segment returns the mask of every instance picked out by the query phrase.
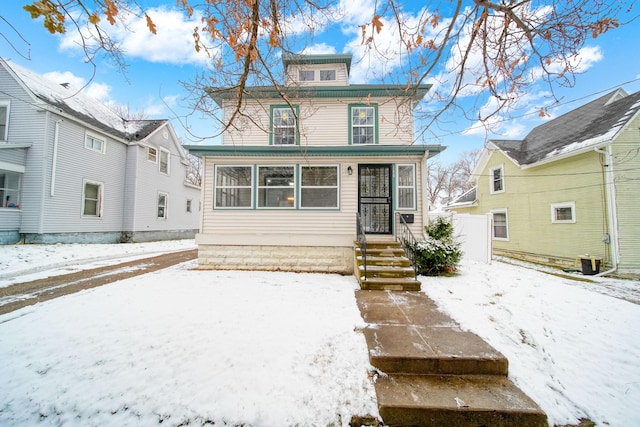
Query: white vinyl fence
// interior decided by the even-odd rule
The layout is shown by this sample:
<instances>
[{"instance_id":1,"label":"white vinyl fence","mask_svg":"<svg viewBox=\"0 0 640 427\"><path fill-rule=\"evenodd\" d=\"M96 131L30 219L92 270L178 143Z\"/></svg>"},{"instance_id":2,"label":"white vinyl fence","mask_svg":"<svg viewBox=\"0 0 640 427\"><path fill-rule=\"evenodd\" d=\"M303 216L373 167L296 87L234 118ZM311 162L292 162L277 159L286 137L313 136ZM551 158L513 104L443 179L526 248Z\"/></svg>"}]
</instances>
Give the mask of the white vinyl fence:
<instances>
[{"instance_id":1,"label":"white vinyl fence","mask_svg":"<svg viewBox=\"0 0 640 427\"><path fill-rule=\"evenodd\" d=\"M454 234L460 243L465 259L478 261L490 264L492 259L492 241L491 224L492 218L490 214L484 215L458 214L439 213L429 215L431 220L439 216L447 217L452 219Z\"/></svg>"}]
</instances>

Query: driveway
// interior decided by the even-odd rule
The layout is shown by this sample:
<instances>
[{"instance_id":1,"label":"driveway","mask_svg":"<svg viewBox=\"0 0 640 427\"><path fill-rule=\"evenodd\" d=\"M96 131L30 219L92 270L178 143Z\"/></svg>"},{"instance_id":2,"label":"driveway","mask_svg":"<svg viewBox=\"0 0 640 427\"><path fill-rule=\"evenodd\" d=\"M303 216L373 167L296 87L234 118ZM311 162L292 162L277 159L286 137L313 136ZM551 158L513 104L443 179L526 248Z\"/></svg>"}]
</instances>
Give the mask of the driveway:
<instances>
[{"instance_id":1,"label":"driveway","mask_svg":"<svg viewBox=\"0 0 640 427\"><path fill-rule=\"evenodd\" d=\"M24 307L83 290L111 283L117 281L166 268L183 262L190 261L197 258L197 249L190 249L136 260L93 269L89 269L69 274L55 276L0 288L0 315L14 311Z\"/></svg>"}]
</instances>

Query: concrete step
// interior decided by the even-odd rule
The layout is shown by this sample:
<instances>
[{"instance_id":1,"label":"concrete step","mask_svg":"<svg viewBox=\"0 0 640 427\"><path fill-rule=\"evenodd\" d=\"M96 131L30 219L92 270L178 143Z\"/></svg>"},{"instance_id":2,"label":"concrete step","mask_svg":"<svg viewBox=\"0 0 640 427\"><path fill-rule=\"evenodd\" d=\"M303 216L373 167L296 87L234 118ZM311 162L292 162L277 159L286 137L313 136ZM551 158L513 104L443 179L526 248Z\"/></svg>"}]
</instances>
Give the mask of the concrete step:
<instances>
[{"instance_id":1,"label":"concrete step","mask_svg":"<svg viewBox=\"0 0 640 427\"><path fill-rule=\"evenodd\" d=\"M401 247L395 248L371 248L367 247L366 253L368 258L373 256L384 257L405 257L405 252ZM356 256L361 256L362 252L359 247L355 249Z\"/></svg>"},{"instance_id":2,"label":"concrete step","mask_svg":"<svg viewBox=\"0 0 640 427\"><path fill-rule=\"evenodd\" d=\"M456 326L425 326L397 324L393 325L377 325L363 329L369 350L371 365L388 374L451 375L508 375L508 359L475 334L462 330Z\"/></svg>"},{"instance_id":3,"label":"concrete step","mask_svg":"<svg viewBox=\"0 0 640 427\"><path fill-rule=\"evenodd\" d=\"M415 279L415 272L412 266L399 266L377 265L370 265L367 263L366 273L367 279L372 278L398 278L409 277ZM360 276L364 276L364 266L360 265L358 267Z\"/></svg>"},{"instance_id":4,"label":"concrete step","mask_svg":"<svg viewBox=\"0 0 640 427\"><path fill-rule=\"evenodd\" d=\"M375 384L380 414L386 426L472 427L485 426L498 427L548 427L547 418L539 406L504 376L472 376L402 375L392 374L379 376Z\"/></svg>"},{"instance_id":5,"label":"concrete step","mask_svg":"<svg viewBox=\"0 0 640 427\"><path fill-rule=\"evenodd\" d=\"M367 266L372 265L386 265L391 266L410 267L410 263L409 259L403 256L388 257L382 256L367 256ZM358 265L362 265L363 261L362 255L356 257Z\"/></svg>"},{"instance_id":6,"label":"concrete step","mask_svg":"<svg viewBox=\"0 0 640 427\"><path fill-rule=\"evenodd\" d=\"M398 291L419 291L421 288L421 282L412 278L367 278L366 280L360 276L358 279L361 286L361 289L366 290Z\"/></svg>"}]
</instances>

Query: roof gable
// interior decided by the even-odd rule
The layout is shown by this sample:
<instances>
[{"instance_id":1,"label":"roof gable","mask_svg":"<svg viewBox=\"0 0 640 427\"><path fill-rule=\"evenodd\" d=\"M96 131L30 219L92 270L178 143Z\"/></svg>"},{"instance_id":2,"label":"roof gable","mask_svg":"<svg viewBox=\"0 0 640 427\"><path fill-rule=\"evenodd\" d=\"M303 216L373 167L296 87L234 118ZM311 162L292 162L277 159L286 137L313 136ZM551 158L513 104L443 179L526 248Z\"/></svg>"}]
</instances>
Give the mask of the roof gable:
<instances>
[{"instance_id":1,"label":"roof gable","mask_svg":"<svg viewBox=\"0 0 640 427\"><path fill-rule=\"evenodd\" d=\"M97 100L88 96L74 88L70 87L64 83L57 83L12 62L0 58L0 62L13 76L36 100L82 122L89 127L99 130L117 139L127 141L143 139L167 121L165 120L126 120Z\"/></svg>"},{"instance_id":2,"label":"roof gable","mask_svg":"<svg viewBox=\"0 0 640 427\"><path fill-rule=\"evenodd\" d=\"M568 155L577 154L589 149L611 142L626 125L637 115L640 108L640 91L628 96L623 90L616 90L573 110L566 113L535 128L522 140L490 140L493 144L519 165L530 165L551 160Z\"/></svg>"}]
</instances>

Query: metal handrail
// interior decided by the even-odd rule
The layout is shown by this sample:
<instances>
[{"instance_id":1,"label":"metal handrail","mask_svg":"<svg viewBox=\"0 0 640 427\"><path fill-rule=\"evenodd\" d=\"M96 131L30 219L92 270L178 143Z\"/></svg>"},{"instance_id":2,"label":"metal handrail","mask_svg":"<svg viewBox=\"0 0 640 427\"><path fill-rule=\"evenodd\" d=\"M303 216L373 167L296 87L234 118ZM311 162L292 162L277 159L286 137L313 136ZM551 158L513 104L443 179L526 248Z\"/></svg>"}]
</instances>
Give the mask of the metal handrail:
<instances>
[{"instance_id":1,"label":"metal handrail","mask_svg":"<svg viewBox=\"0 0 640 427\"><path fill-rule=\"evenodd\" d=\"M357 240L359 244L362 260L364 271L364 275L362 280L367 280L367 244L366 237L364 229L362 216L361 212L356 214L357 232Z\"/></svg>"},{"instance_id":2,"label":"metal handrail","mask_svg":"<svg viewBox=\"0 0 640 427\"><path fill-rule=\"evenodd\" d=\"M415 254L412 248L416 248L417 240L411 231L403 216L399 213L396 213L399 219L400 229L400 242L405 253L411 264L414 269L415 275L417 280L418 275L418 271ZM396 241L398 240L398 234L395 235Z\"/></svg>"}]
</instances>

